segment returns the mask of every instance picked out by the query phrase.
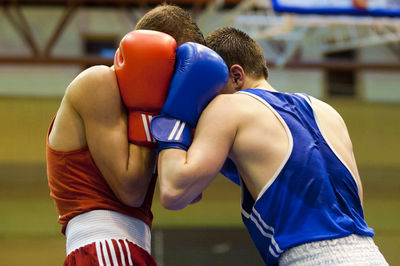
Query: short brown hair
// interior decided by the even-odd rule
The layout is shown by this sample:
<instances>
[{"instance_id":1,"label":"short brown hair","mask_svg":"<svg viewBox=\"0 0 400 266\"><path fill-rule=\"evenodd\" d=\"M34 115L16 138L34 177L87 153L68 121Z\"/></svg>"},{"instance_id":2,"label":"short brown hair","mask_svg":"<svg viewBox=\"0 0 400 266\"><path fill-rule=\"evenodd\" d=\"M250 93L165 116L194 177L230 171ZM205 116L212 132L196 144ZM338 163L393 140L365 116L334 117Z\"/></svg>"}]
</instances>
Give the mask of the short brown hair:
<instances>
[{"instance_id":1,"label":"short brown hair","mask_svg":"<svg viewBox=\"0 0 400 266\"><path fill-rule=\"evenodd\" d=\"M136 25L135 29L153 30L163 32L168 34L172 36L176 41L178 46L185 42L196 42L205 45L205 39L198 26L193 20L191 16L188 12L181 8L177 6L168 4L161 4L156 7L145 14L139 21Z\"/></svg>"},{"instance_id":2,"label":"short brown hair","mask_svg":"<svg viewBox=\"0 0 400 266\"><path fill-rule=\"evenodd\" d=\"M229 69L232 65L236 64L240 65L244 70L246 74L254 78L263 78L268 79L268 70L263 52L260 46L248 35L243 31L230 27L224 27L211 32L210 34L206 39L207 46L217 52L225 61Z\"/></svg>"}]
</instances>

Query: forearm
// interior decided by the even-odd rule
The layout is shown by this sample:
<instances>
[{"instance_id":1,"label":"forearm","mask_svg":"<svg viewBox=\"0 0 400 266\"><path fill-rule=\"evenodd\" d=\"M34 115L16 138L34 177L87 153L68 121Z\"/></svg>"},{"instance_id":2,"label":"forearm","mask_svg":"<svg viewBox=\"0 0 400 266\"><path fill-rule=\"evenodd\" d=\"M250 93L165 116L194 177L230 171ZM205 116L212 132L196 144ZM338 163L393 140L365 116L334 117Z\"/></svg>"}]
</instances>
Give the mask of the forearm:
<instances>
[{"instance_id":1,"label":"forearm","mask_svg":"<svg viewBox=\"0 0 400 266\"><path fill-rule=\"evenodd\" d=\"M162 151L159 156L158 169L159 176L158 177L160 185L160 199L163 206L168 209L175 210L183 209L197 198L198 198L204 188L202 182L201 173L195 171L195 165L188 162L188 154L186 151L177 149L168 149Z\"/></svg>"},{"instance_id":2,"label":"forearm","mask_svg":"<svg viewBox=\"0 0 400 266\"><path fill-rule=\"evenodd\" d=\"M129 152L124 173L120 176L120 180L118 188L118 193L121 200L126 204L133 207L136 207L141 205L146 195L147 191L155 170L155 162L156 154L155 149L151 149L146 147L137 146L133 144L129 144Z\"/></svg>"},{"instance_id":3,"label":"forearm","mask_svg":"<svg viewBox=\"0 0 400 266\"><path fill-rule=\"evenodd\" d=\"M104 163L99 164L99 168L109 185L118 199L125 204L132 207L137 207L141 205L145 197L155 169L155 163L156 153L154 149L147 148L134 145L127 142L125 146L121 145L119 151L112 156L107 157L110 159L102 161Z\"/></svg>"}]
</instances>

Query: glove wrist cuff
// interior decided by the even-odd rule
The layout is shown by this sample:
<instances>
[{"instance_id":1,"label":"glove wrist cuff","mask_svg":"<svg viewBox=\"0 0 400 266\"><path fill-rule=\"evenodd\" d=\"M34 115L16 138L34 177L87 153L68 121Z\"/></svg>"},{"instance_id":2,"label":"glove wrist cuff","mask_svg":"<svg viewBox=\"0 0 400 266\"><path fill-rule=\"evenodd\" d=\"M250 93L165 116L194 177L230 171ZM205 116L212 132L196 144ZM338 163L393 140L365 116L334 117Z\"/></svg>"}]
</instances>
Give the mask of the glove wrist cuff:
<instances>
[{"instance_id":1,"label":"glove wrist cuff","mask_svg":"<svg viewBox=\"0 0 400 266\"><path fill-rule=\"evenodd\" d=\"M130 111L128 119L128 138L131 143L141 146L153 147L153 148L157 146L156 140L153 137L150 130L150 123L152 119L157 113L153 112L137 111Z\"/></svg>"},{"instance_id":2,"label":"glove wrist cuff","mask_svg":"<svg viewBox=\"0 0 400 266\"><path fill-rule=\"evenodd\" d=\"M162 115L153 118L151 122L151 131L154 137L158 142L158 147L159 151L165 149L169 149L173 148L177 149L188 150L191 143L191 128L184 122L168 116Z\"/></svg>"}]
</instances>

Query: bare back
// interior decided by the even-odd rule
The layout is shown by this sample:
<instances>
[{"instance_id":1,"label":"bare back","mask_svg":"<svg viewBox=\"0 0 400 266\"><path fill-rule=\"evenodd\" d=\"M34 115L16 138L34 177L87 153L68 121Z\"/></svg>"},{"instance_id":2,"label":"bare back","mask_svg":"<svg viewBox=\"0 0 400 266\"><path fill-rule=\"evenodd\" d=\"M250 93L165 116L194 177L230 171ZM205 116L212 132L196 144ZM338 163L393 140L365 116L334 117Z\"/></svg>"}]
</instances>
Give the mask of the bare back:
<instances>
[{"instance_id":1,"label":"bare back","mask_svg":"<svg viewBox=\"0 0 400 266\"><path fill-rule=\"evenodd\" d=\"M275 112L253 97L240 93L231 96L235 98L235 107L230 108L235 112L238 123L238 129L230 155L237 162L241 162L238 166L242 177L254 199L257 199L259 194L266 185L281 168L289 155L289 140L286 125ZM339 114L331 107L327 104L312 97L312 106L315 114L318 118L320 130L331 147L337 155L348 168L353 175L358 186L360 197L362 197L362 193L361 184L356 166L351 143L345 124Z\"/></svg>"}]
</instances>

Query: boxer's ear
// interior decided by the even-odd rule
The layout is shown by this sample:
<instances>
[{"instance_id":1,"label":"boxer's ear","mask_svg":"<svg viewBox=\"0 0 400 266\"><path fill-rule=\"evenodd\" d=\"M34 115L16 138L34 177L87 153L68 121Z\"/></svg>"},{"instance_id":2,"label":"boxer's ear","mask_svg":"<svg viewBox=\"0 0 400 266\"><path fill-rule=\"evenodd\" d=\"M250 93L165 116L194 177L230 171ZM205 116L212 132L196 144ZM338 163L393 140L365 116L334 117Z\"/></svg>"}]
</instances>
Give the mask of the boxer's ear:
<instances>
[{"instance_id":1,"label":"boxer's ear","mask_svg":"<svg viewBox=\"0 0 400 266\"><path fill-rule=\"evenodd\" d=\"M230 69L230 74L233 80L232 81L234 89L237 91L241 90L244 84L245 78L245 73L243 69L240 65L234 64L236 65L232 65Z\"/></svg>"}]
</instances>

